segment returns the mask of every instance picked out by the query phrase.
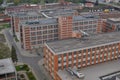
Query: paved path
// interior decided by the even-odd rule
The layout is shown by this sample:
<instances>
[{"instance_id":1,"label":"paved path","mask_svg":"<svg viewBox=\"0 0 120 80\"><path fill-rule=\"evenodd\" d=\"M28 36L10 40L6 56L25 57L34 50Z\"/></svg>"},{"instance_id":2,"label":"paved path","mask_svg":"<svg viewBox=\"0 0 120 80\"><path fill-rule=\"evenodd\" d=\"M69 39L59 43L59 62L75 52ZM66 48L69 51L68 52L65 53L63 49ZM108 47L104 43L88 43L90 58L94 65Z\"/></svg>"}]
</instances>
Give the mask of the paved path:
<instances>
[{"instance_id":1,"label":"paved path","mask_svg":"<svg viewBox=\"0 0 120 80\"><path fill-rule=\"evenodd\" d=\"M8 29L5 29L4 33L9 41L9 44L14 46L16 50L18 58L18 61L21 62L25 63L31 66L34 72L37 79L38 80L46 80L44 79L48 80L50 79L47 79L46 75L43 73L43 71L38 64L39 60L43 59L41 58L43 57L39 56L34 57L36 56L32 57L28 57L21 55L21 52L23 51L20 51L13 39L13 37L10 33Z\"/></svg>"}]
</instances>

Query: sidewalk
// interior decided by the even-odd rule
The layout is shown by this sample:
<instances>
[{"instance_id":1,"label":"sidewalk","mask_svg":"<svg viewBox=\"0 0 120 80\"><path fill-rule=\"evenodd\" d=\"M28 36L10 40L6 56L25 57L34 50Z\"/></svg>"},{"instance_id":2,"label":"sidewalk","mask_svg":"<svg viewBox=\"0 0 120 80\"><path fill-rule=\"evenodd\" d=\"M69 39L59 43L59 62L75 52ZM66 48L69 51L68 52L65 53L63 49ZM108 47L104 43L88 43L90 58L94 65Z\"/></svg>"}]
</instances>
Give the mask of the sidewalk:
<instances>
[{"instance_id":1,"label":"sidewalk","mask_svg":"<svg viewBox=\"0 0 120 80\"><path fill-rule=\"evenodd\" d=\"M38 64L43 71L43 73L47 76L45 80L54 80L52 78L46 70L43 65L44 63L44 62L42 58L38 63Z\"/></svg>"},{"instance_id":2,"label":"sidewalk","mask_svg":"<svg viewBox=\"0 0 120 80\"><path fill-rule=\"evenodd\" d=\"M28 57L37 57L38 55L37 54L33 52L27 51L21 48L20 43L21 42L16 42L15 40L16 45L18 48L21 54L22 55Z\"/></svg>"},{"instance_id":3,"label":"sidewalk","mask_svg":"<svg viewBox=\"0 0 120 80\"><path fill-rule=\"evenodd\" d=\"M16 45L18 48L21 54L22 55L28 57L37 57L38 55L34 52L27 51L21 48L20 42L16 42L14 38L14 43L15 41ZM9 31L12 36L11 28Z\"/></svg>"}]
</instances>

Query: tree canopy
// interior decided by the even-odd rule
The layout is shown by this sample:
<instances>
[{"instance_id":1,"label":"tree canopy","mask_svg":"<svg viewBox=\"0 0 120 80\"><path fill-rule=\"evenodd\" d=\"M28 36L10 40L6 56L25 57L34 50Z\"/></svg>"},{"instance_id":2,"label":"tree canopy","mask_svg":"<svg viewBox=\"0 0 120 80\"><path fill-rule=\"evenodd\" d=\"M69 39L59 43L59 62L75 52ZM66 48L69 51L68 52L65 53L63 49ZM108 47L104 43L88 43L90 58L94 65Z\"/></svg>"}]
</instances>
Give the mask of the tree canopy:
<instances>
[{"instance_id":1,"label":"tree canopy","mask_svg":"<svg viewBox=\"0 0 120 80\"><path fill-rule=\"evenodd\" d=\"M3 0L0 0L0 4L4 3L3 2Z\"/></svg>"},{"instance_id":2,"label":"tree canopy","mask_svg":"<svg viewBox=\"0 0 120 80\"><path fill-rule=\"evenodd\" d=\"M18 60L16 52L16 48L15 50L14 46L12 46L11 55L11 57L13 62L17 62Z\"/></svg>"}]
</instances>

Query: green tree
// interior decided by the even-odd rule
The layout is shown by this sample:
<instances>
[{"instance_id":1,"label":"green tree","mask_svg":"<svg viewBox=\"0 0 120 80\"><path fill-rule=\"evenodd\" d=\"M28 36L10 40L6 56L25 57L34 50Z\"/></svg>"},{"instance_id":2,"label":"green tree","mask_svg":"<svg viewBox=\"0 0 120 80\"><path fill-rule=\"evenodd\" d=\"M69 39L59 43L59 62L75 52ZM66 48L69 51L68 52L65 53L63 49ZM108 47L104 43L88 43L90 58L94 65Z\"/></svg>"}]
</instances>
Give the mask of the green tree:
<instances>
[{"instance_id":1,"label":"green tree","mask_svg":"<svg viewBox=\"0 0 120 80\"><path fill-rule=\"evenodd\" d=\"M0 0L0 4L4 3L3 2L3 0Z\"/></svg>"},{"instance_id":2,"label":"green tree","mask_svg":"<svg viewBox=\"0 0 120 80\"><path fill-rule=\"evenodd\" d=\"M17 5L20 3L20 0L13 0L14 4Z\"/></svg>"},{"instance_id":3,"label":"green tree","mask_svg":"<svg viewBox=\"0 0 120 80\"><path fill-rule=\"evenodd\" d=\"M86 0L80 0L84 5L86 2Z\"/></svg>"},{"instance_id":4,"label":"green tree","mask_svg":"<svg viewBox=\"0 0 120 80\"><path fill-rule=\"evenodd\" d=\"M14 47L15 46L12 46L11 53L11 55L12 61L17 63L18 59L17 57L16 50Z\"/></svg>"},{"instance_id":5,"label":"green tree","mask_svg":"<svg viewBox=\"0 0 120 80\"><path fill-rule=\"evenodd\" d=\"M96 0L95 5L98 5L100 3L98 2L100 1Z\"/></svg>"},{"instance_id":6,"label":"green tree","mask_svg":"<svg viewBox=\"0 0 120 80\"><path fill-rule=\"evenodd\" d=\"M40 3L40 0L30 0L32 1L30 2L35 4Z\"/></svg>"}]
</instances>

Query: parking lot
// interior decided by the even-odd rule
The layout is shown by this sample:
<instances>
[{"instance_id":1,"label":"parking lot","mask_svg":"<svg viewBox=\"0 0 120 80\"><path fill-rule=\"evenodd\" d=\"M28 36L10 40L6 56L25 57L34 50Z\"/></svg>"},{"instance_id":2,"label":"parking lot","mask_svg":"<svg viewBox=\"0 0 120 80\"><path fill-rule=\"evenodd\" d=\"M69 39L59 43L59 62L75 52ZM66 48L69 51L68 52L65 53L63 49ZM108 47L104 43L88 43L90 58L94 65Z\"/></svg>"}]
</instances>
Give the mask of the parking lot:
<instances>
[{"instance_id":1,"label":"parking lot","mask_svg":"<svg viewBox=\"0 0 120 80\"><path fill-rule=\"evenodd\" d=\"M100 80L100 78L98 77L105 75L116 71L120 71L120 59L116 60L110 61L107 62L94 65L86 67L87 68L83 68L79 71L85 75L85 79L83 80Z\"/></svg>"}]
</instances>

